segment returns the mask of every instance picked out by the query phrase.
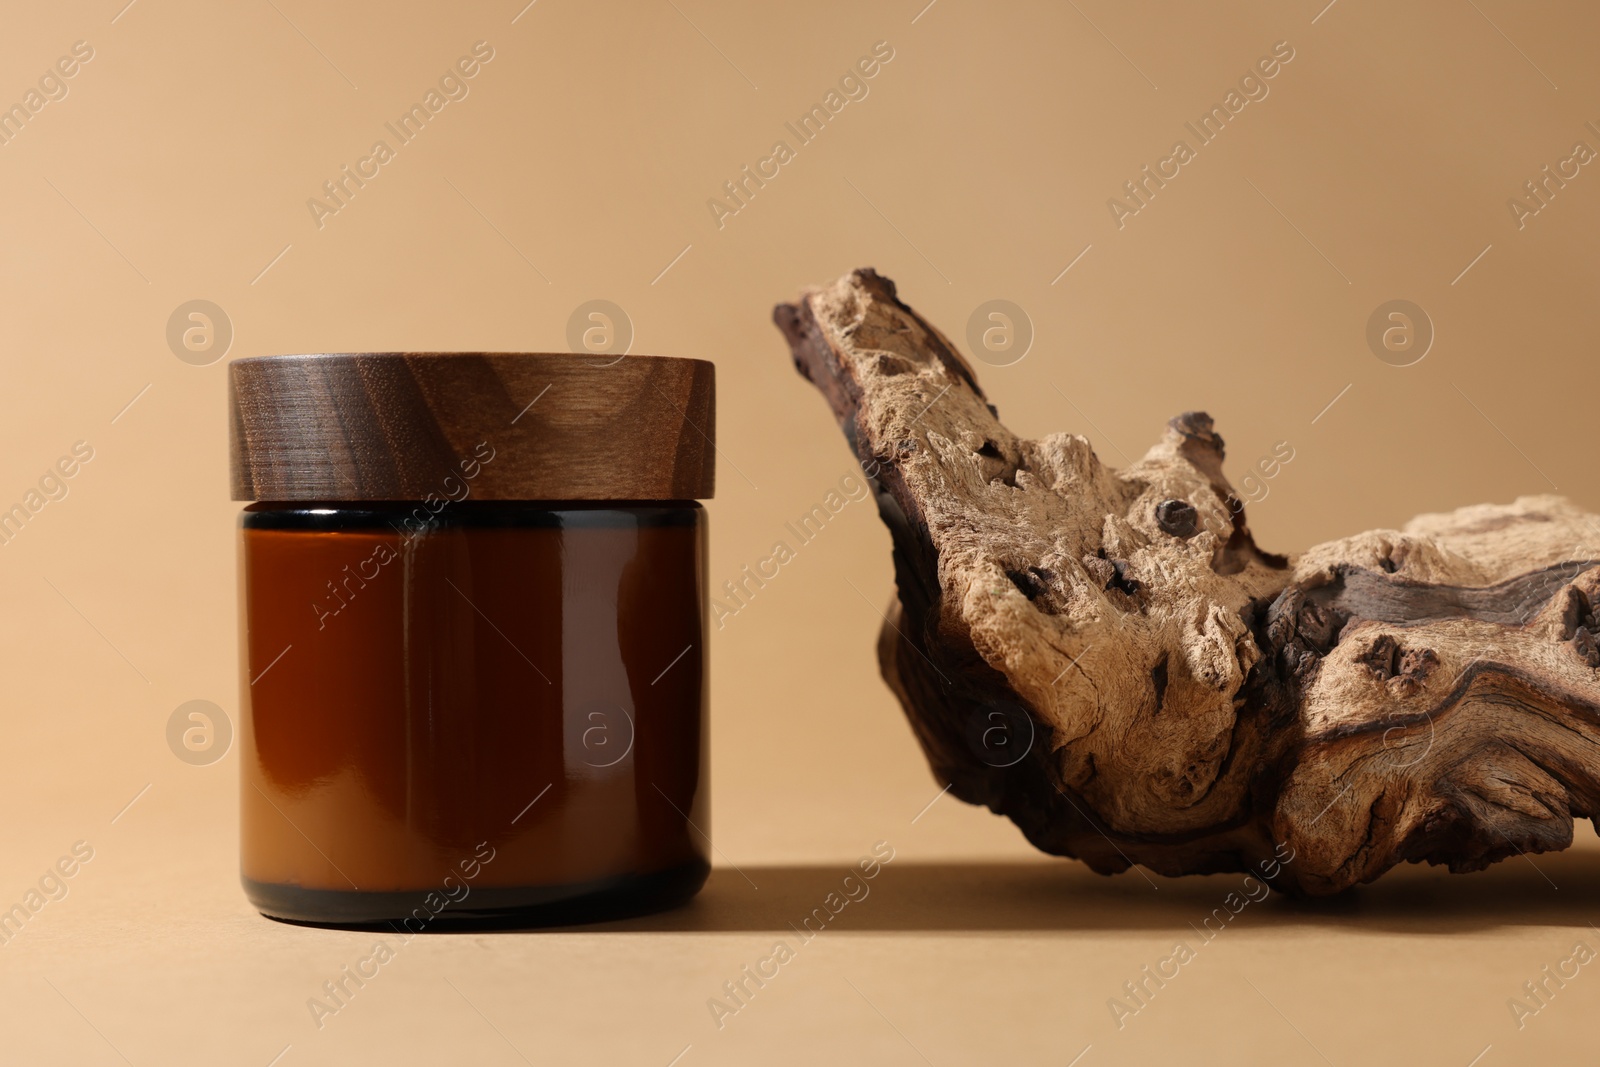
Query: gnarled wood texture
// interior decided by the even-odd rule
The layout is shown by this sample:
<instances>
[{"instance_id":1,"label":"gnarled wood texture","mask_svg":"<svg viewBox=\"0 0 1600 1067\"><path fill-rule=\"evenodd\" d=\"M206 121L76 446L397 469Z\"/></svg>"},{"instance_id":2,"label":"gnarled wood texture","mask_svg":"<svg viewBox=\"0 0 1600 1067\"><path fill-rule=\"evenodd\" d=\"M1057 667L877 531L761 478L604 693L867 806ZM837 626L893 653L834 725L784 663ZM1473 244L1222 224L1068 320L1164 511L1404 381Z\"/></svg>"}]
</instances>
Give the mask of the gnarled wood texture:
<instances>
[{"instance_id":1,"label":"gnarled wood texture","mask_svg":"<svg viewBox=\"0 0 1600 1067\"><path fill-rule=\"evenodd\" d=\"M1164 874L1256 870L1287 890L1326 895L1374 878L1401 861L1427 861L1470 872L1513 854L1568 847L1574 818L1600 813L1600 520L1550 495L1416 518L1401 531L1371 531L1286 558L1258 550L1223 470L1223 442L1204 413L1180 414L1142 460L1120 470L1104 466L1081 435L1025 440L1005 429L956 347L900 300L891 281L862 269L774 310L799 370L824 396L875 484L880 513L892 532L898 596L877 648L884 677L902 703L936 775L959 797L1011 817L1037 847L1112 874L1137 863Z\"/></svg>"}]
</instances>

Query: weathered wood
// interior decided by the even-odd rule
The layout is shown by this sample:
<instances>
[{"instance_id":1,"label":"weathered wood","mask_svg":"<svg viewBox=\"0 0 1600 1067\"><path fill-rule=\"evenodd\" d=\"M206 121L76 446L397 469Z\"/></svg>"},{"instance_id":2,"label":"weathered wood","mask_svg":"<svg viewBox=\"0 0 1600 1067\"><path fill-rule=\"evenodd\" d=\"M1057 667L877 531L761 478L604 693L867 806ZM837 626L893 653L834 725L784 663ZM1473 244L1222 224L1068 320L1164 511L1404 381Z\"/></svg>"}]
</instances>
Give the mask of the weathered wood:
<instances>
[{"instance_id":1,"label":"weathered wood","mask_svg":"<svg viewBox=\"0 0 1600 1067\"><path fill-rule=\"evenodd\" d=\"M880 513L892 532L898 597L878 644L880 663L937 775L957 796L1011 817L1036 846L1111 874L1138 863L1165 875L1252 870L1287 890L1326 895L1375 878L1397 863L1425 861L1467 872L1512 855L1570 845L1573 819L1600 813L1600 520L1550 495L1416 518L1402 530L1363 533L1286 558L1258 550L1223 470L1224 443L1204 413L1181 414L1143 458L1120 471L1103 466L1082 435L1021 439L1003 426L956 347L900 300L891 281L862 269L774 310L798 368L822 393L877 487Z\"/></svg>"}]
</instances>

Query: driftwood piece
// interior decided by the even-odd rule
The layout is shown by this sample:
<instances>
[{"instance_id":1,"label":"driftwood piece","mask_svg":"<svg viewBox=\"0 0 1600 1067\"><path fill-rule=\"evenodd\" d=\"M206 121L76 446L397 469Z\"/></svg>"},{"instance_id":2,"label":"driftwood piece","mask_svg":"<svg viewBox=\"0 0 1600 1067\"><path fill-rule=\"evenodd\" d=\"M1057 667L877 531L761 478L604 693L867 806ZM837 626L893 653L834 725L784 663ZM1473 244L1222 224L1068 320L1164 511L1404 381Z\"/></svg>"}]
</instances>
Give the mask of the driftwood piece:
<instances>
[{"instance_id":1,"label":"driftwood piece","mask_svg":"<svg viewBox=\"0 0 1600 1067\"><path fill-rule=\"evenodd\" d=\"M1005 429L955 345L898 299L893 282L862 269L774 310L799 371L822 393L875 486L880 513L892 534L898 596L877 645L883 675L903 706L936 776L957 796L1010 817L1036 846L1113 874L1138 863L1164 875L1252 870L1285 890L1327 895L1373 879L1403 860L1472 871L1509 856L1569 847L1574 819L1600 813L1600 520L1553 496L1417 517L1402 530L1370 531L1285 558L1258 550L1223 470L1223 442L1204 413L1182 413L1141 460L1121 470L1103 466L1084 437L1065 433L1027 441Z\"/></svg>"}]
</instances>

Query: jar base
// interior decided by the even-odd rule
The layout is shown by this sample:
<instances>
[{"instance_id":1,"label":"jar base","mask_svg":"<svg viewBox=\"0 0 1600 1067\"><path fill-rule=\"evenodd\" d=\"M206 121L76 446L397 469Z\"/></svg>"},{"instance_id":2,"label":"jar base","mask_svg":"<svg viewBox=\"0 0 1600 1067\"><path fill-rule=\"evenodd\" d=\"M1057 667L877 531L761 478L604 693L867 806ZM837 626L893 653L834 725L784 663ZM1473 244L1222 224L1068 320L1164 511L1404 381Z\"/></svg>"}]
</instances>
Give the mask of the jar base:
<instances>
[{"instance_id":1,"label":"jar base","mask_svg":"<svg viewBox=\"0 0 1600 1067\"><path fill-rule=\"evenodd\" d=\"M589 882L555 886L505 887L473 887L461 905L450 904L424 922L413 914L417 909L427 913L423 898L443 890L419 890L384 892L327 890L241 879L249 901L267 918L293 924L328 928L374 930L413 933L552 927L608 921L659 912L684 904L702 888L711 870L708 861L698 860L662 871L617 876Z\"/></svg>"}]
</instances>

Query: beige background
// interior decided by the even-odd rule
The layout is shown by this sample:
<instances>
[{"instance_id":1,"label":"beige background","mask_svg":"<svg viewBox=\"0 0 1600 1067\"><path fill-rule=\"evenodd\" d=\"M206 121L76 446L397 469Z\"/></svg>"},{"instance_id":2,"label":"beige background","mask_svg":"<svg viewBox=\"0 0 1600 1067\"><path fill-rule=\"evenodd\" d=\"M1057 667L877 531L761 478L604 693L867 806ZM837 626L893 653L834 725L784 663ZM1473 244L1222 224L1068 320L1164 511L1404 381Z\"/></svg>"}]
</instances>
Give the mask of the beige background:
<instances>
[{"instance_id":1,"label":"beige background","mask_svg":"<svg viewBox=\"0 0 1600 1067\"><path fill-rule=\"evenodd\" d=\"M338 349L563 349L571 310L598 297L627 309L640 351L714 358L720 373L720 493L712 505L714 582L735 576L852 467L822 403L792 372L769 307L854 266L874 264L954 339L983 300L1019 303L1037 332L1026 359L981 375L1000 412L1022 433L1079 430L1114 464L1143 450L1178 410L1209 409L1228 441L1233 475L1286 440L1296 453L1249 514L1262 545L1287 551L1427 511L1553 489L1600 508L1592 382L1600 173L1587 166L1519 231L1505 202L1600 122L1600 11L1581 3L1117 3L828 2L762 7L698 0L332 6L297 0L102 0L10 6L0 38L0 103L19 99L79 39L95 55L0 153L0 505L10 506L79 439L95 457L0 553L4 720L0 759L0 905L10 906L79 839L95 856L0 954L0 1062L24 1064L638 1063L1152 1063L1574 1063L1590 1047L1600 976L1585 968L1519 1030L1506 1002L1581 940L1600 949L1600 851L1584 826L1579 849L1462 879L1410 870L1336 903L1255 903L1119 1031L1106 1002L1222 902L1234 879L1104 879L1034 854L1007 822L943 798L925 768L870 654L891 579L887 538L868 506L854 503L717 636L714 652L714 814L720 869L693 907L658 918L575 932L425 938L411 944L320 1031L305 1007L324 979L370 952L372 935L294 929L257 918L236 887L235 755L196 769L168 751L163 728L178 703L202 697L237 712L233 526L238 506L226 499L224 364L189 366L167 348L165 321L184 300L212 299L233 321L233 356ZM705 1006L879 839L898 851L885 876L719 1032ZM319 230L305 204L479 39L496 51L469 89ZM896 53L856 101L720 231L705 203L881 39ZM1105 205L1280 40L1296 53L1256 101L1120 231ZM1421 304L1438 334L1423 362L1396 369L1367 350L1367 315L1395 297Z\"/></svg>"}]
</instances>

